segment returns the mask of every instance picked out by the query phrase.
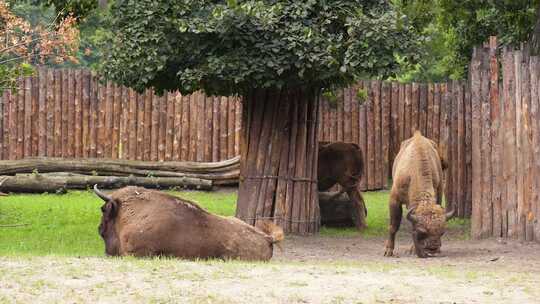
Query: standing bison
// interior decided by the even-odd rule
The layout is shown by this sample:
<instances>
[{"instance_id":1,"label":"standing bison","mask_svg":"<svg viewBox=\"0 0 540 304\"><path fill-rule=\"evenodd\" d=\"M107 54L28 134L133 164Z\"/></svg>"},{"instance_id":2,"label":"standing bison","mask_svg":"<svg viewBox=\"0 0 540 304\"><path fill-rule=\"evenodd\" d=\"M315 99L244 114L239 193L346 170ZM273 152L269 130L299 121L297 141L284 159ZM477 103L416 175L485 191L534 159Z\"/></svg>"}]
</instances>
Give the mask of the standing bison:
<instances>
[{"instance_id":1,"label":"standing bison","mask_svg":"<svg viewBox=\"0 0 540 304\"><path fill-rule=\"evenodd\" d=\"M223 217L211 214L192 202L160 192L138 187L126 187L114 192L109 196L100 191L95 185L94 192L106 202L102 207L102 219L99 228L99 232L105 243L106 254L114 256L132 255L137 256L153 256L160 255L191 259L200 258L212 258L254 260L269 260L273 254L273 245L283 239L283 230L279 227L270 222L262 222L260 229L249 225L233 217Z\"/></svg>"},{"instance_id":2,"label":"standing bison","mask_svg":"<svg viewBox=\"0 0 540 304\"><path fill-rule=\"evenodd\" d=\"M355 213L354 217L356 227L361 230L366 227L366 220L367 210L362 195L358 188L360 180L363 174L363 159L362 152L359 146L353 143L336 142L332 143L324 142L320 142L318 154L318 191L326 191L336 184L339 184L347 194L355 207Z\"/></svg>"},{"instance_id":3,"label":"standing bison","mask_svg":"<svg viewBox=\"0 0 540 304\"><path fill-rule=\"evenodd\" d=\"M413 229L412 235L415 251L418 257L424 258L440 253L441 237L445 231L445 222L453 215L453 211L446 214L441 206L443 191L441 160L437 151L437 145L432 141L422 136L420 132L416 131L413 137L402 142L399 152L395 159L393 167L393 183L390 195L389 207L390 211L390 218L389 235L386 244L385 256L392 256L395 242L395 236L400 226L402 215L402 205L406 205L408 210L407 219L412 223Z\"/></svg>"}]
</instances>

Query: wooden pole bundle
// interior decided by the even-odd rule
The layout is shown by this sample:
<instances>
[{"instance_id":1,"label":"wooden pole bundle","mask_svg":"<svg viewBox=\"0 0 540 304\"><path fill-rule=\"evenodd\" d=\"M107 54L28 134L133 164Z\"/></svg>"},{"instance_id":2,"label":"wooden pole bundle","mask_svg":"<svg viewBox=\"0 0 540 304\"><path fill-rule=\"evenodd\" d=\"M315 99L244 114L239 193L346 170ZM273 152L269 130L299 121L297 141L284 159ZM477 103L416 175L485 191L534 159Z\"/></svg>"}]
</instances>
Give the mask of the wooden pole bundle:
<instances>
[{"instance_id":1,"label":"wooden pole bundle","mask_svg":"<svg viewBox=\"0 0 540 304\"><path fill-rule=\"evenodd\" d=\"M317 139L318 99L314 92L299 90L270 91L258 90L245 97L243 105L243 130L241 146L241 175L236 216L250 224L256 224L257 220L271 219L287 232L306 234L317 232L319 228L319 216L317 186Z\"/></svg>"}]
</instances>

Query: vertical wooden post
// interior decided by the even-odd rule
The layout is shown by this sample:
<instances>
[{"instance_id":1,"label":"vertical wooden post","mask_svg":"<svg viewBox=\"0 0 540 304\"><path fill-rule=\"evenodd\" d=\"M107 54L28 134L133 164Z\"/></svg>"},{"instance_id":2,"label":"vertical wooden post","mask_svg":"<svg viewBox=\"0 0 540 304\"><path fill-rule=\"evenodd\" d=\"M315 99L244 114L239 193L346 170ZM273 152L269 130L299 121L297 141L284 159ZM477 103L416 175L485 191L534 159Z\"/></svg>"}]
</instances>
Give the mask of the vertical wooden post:
<instances>
[{"instance_id":1,"label":"vertical wooden post","mask_svg":"<svg viewBox=\"0 0 540 304\"><path fill-rule=\"evenodd\" d=\"M522 160L523 172L522 180L523 186L523 202L520 214L520 223L523 234L520 238L526 241L532 241L534 237L533 232L533 227L531 210L532 186L533 182L532 177L533 173L532 168L531 139L532 141L531 122L531 89L530 85L531 74L529 68L530 54L528 48L524 48L524 54L522 63L522 113L522 132L520 136L522 140L523 162Z\"/></svg>"},{"instance_id":2,"label":"vertical wooden post","mask_svg":"<svg viewBox=\"0 0 540 304\"><path fill-rule=\"evenodd\" d=\"M517 199L514 205L512 218L513 234L510 235L514 238L521 238L524 234L521 217L523 209L523 199L524 187L522 178L524 174L523 167L522 131L523 127L522 122L522 117L523 113L522 108L522 98L523 94L522 89L523 84L522 79L523 74L522 65L523 54L522 50L517 50L513 52L514 56L514 64L515 94L514 100L515 102L515 126L514 124L515 131L516 153L516 169L515 182L517 186L515 190L517 195Z\"/></svg>"},{"instance_id":3,"label":"vertical wooden post","mask_svg":"<svg viewBox=\"0 0 540 304\"><path fill-rule=\"evenodd\" d=\"M214 162L219 161L219 154L220 134L219 130L220 122L219 110L221 105L220 98L216 96L212 96L212 118L213 116L212 123L212 141L210 142L212 154L211 159Z\"/></svg>"},{"instance_id":4,"label":"vertical wooden post","mask_svg":"<svg viewBox=\"0 0 540 304\"><path fill-rule=\"evenodd\" d=\"M440 110L441 112L441 103L440 84L434 84L433 89L433 122L432 120L433 131L432 136L434 141L440 144L440 137L441 121L440 117L441 115Z\"/></svg>"},{"instance_id":5,"label":"vertical wooden post","mask_svg":"<svg viewBox=\"0 0 540 304\"><path fill-rule=\"evenodd\" d=\"M145 92L136 95L137 111L137 139L136 160L143 160L146 144L144 135L146 130L148 127L145 120Z\"/></svg>"},{"instance_id":6,"label":"vertical wooden post","mask_svg":"<svg viewBox=\"0 0 540 304\"><path fill-rule=\"evenodd\" d=\"M22 88L24 107L23 105L24 120L22 121L24 133L23 154L22 152L21 158L30 157L32 152L31 148L32 140L32 105L32 81L31 77L24 77L24 85Z\"/></svg>"},{"instance_id":7,"label":"vertical wooden post","mask_svg":"<svg viewBox=\"0 0 540 304\"><path fill-rule=\"evenodd\" d=\"M190 127L191 126L190 121L190 96L182 96L182 137L181 160L185 161L189 159Z\"/></svg>"},{"instance_id":8,"label":"vertical wooden post","mask_svg":"<svg viewBox=\"0 0 540 304\"><path fill-rule=\"evenodd\" d=\"M531 209L531 213L528 218L532 217L534 238L535 242L540 242L540 161L540 82L540 57L536 56L530 58L531 84L531 120L532 142L533 164L533 179L532 190L533 194L532 201L533 205Z\"/></svg>"},{"instance_id":9,"label":"vertical wooden post","mask_svg":"<svg viewBox=\"0 0 540 304\"><path fill-rule=\"evenodd\" d=\"M59 83L61 94L61 110L61 156L64 158L68 157L69 153L68 152L68 133L69 125L68 121L69 115L69 101L68 80L69 76L68 71L69 70L63 69L59 71L60 81Z\"/></svg>"},{"instance_id":10,"label":"vertical wooden post","mask_svg":"<svg viewBox=\"0 0 540 304\"><path fill-rule=\"evenodd\" d=\"M425 89L427 101L426 126L426 137L430 138L436 142L436 140L434 137L434 127L433 123L434 109L434 85L433 83L429 83L428 85L427 83L427 88Z\"/></svg>"},{"instance_id":11,"label":"vertical wooden post","mask_svg":"<svg viewBox=\"0 0 540 304\"><path fill-rule=\"evenodd\" d=\"M105 111L107 110L106 105L106 101L107 95L106 86L99 84L97 80L92 83L96 87L97 93L97 99L95 104L96 110L96 121L95 128L97 128L96 133L96 157L101 158L105 157Z\"/></svg>"},{"instance_id":12,"label":"vertical wooden post","mask_svg":"<svg viewBox=\"0 0 540 304\"><path fill-rule=\"evenodd\" d=\"M422 83L423 84L420 84L418 89L419 101L418 105L419 109L418 111L419 115L418 122L419 120L418 130L421 130L422 133L425 137L428 133L427 128L428 104L427 95L427 85Z\"/></svg>"},{"instance_id":13,"label":"vertical wooden post","mask_svg":"<svg viewBox=\"0 0 540 304\"><path fill-rule=\"evenodd\" d=\"M76 94L75 87L75 74L73 69L69 69L67 72L67 134L67 155L70 159L75 157L75 110L75 98Z\"/></svg>"},{"instance_id":14,"label":"vertical wooden post","mask_svg":"<svg viewBox=\"0 0 540 304\"><path fill-rule=\"evenodd\" d=\"M181 157L181 149L182 135L181 131L182 123L182 96L179 92L175 92L174 97L175 109L174 126L174 130L173 137L174 135L173 148L173 159L176 161L180 161Z\"/></svg>"},{"instance_id":15,"label":"vertical wooden post","mask_svg":"<svg viewBox=\"0 0 540 304\"><path fill-rule=\"evenodd\" d=\"M171 161L173 153L174 127L175 107L175 98L173 93L169 92L165 96L167 105L166 109L167 113L166 118L166 130L165 137L166 135L165 144L165 160Z\"/></svg>"},{"instance_id":16,"label":"vertical wooden post","mask_svg":"<svg viewBox=\"0 0 540 304\"><path fill-rule=\"evenodd\" d=\"M343 141L348 142L352 142L352 138L351 115L352 115L351 110L351 104L352 92L353 88L350 87L343 89Z\"/></svg>"},{"instance_id":17,"label":"vertical wooden post","mask_svg":"<svg viewBox=\"0 0 540 304\"><path fill-rule=\"evenodd\" d=\"M89 107L90 105L89 129L90 151L89 153L90 157L97 157L97 151L98 117L98 106L100 102L100 99L98 95L98 87L97 79L90 75L90 100Z\"/></svg>"},{"instance_id":18,"label":"vertical wooden post","mask_svg":"<svg viewBox=\"0 0 540 304\"><path fill-rule=\"evenodd\" d=\"M235 107L235 119L234 130L235 134L234 141L234 146L233 157L239 155L240 155L240 139L241 135L242 117L243 110L242 107L243 105L239 96L234 99L236 100Z\"/></svg>"},{"instance_id":19,"label":"vertical wooden post","mask_svg":"<svg viewBox=\"0 0 540 304\"><path fill-rule=\"evenodd\" d=\"M152 116L153 112L152 105L153 92L150 88L144 92L144 120L143 141L143 154L142 158L147 161L151 160L151 152L152 140L151 136L152 132Z\"/></svg>"},{"instance_id":20,"label":"vertical wooden post","mask_svg":"<svg viewBox=\"0 0 540 304\"><path fill-rule=\"evenodd\" d=\"M383 166L384 166L382 141L381 134L381 122L382 118L381 103L381 82L377 80L371 82L371 89L373 93L373 131L372 135L374 142L374 169L373 173L374 177L373 184L373 189L380 189L383 182Z\"/></svg>"},{"instance_id":21,"label":"vertical wooden post","mask_svg":"<svg viewBox=\"0 0 540 304\"><path fill-rule=\"evenodd\" d=\"M159 97L152 93L152 106L151 129L151 161L158 161L158 152L159 130Z\"/></svg>"},{"instance_id":22,"label":"vertical wooden post","mask_svg":"<svg viewBox=\"0 0 540 304\"><path fill-rule=\"evenodd\" d=\"M89 114L90 106L90 78L91 76L89 72L83 70L82 96L82 157L90 157L89 136L89 128L90 112Z\"/></svg>"},{"instance_id":23,"label":"vertical wooden post","mask_svg":"<svg viewBox=\"0 0 540 304\"><path fill-rule=\"evenodd\" d=\"M380 175L381 173L381 181L380 188L387 188L387 184L389 173L390 144L391 114L391 104L392 102L391 97L390 84L387 82L383 82L381 88L382 93L381 96L381 131L382 149L381 153L382 157L382 165Z\"/></svg>"},{"instance_id":24,"label":"vertical wooden post","mask_svg":"<svg viewBox=\"0 0 540 304\"><path fill-rule=\"evenodd\" d=\"M203 159L205 161L211 161L212 155L212 148L213 122L212 124L213 116L213 96L205 96L205 117L203 127L204 132L203 133L203 152L204 150Z\"/></svg>"},{"instance_id":25,"label":"vertical wooden post","mask_svg":"<svg viewBox=\"0 0 540 304\"><path fill-rule=\"evenodd\" d=\"M351 89L352 90L351 95L351 129L352 127L351 136L351 142L358 143L361 148L365 156L365 151L360 144L359 135L359 114L360 100L358 100L357 92L359 88L358 85L354 85ZM321 104L319 107L323 110L321 112L319 115L319 125L323 126L322 125L323 121L324 109Z\"/></svg>"},{"instance_id":26,"label":"vertical wooden post","mask_svg":"<svg viewBox=\"0 0 540 304\"><path fill-rule=\"evenodd\" d=\"M32 157L38 156L39 138L39 124L38 126L39 118L39 114L38 110L39 104L39 74L31 77L31 88L32 92L31 103L31 154ZM1 148L0 150L0 156L1 154ZM1 141L1 135L0 138Z\"/></svg>"},{"instance_id":27,"label":"vertical wooden post","mask_svg":"<svg viewBox=\"0 0 540 304\"><path fill-rule=\"evenodd\" d=\"M375 92L371 83L366 81L364 84L368 91L369 100L366 105L366 110L367 128L366 132L367 140L367 155L366 170L368 173L366 177L368 183L367 185L368 189L373 189L376 187L375 184L377 180L376 169L376 164L375 159L377 143L375 137L375 115L374 96Z\"/></svg>"},{"instance_id":28,"label":"vertical wooden post","mask_svg":"<svg viewBox=\"0 0 540 304\"><path fill-rule=\"evenodd\" d=\"M336 94L337 99L336 108L336 116L337 130L336 128L337 136L337 141L344 141L344 117L343 113L344 101L344 91L347 89L340 89L335 92Z\"/></svg>"},{"instance_id":29,"label":"vertical wooden post","mask_svg":"<svg viewBox=\"0 0 540 304\"><path fill-rule=\"evenodd\" d=\"M369 169L370 165L368 159L368 148L369 144L367 138L368 138L367 121L368 121L367 116L367 108L370 106L366 103L369 101L365 100L359 108L359 119L358 117L359 123L359 145L362 149L364 161L364 172L363 177L360 181L360 189L363 191L368 189L368 179L370 174ZM361 89L365 89L364 83L360 83L359 86Z\"/></svg>"},{"instance_id":30,"label":"vertical wooden post","mask_svg":"<svg viewBox=\"0 0 540 304\"><path fill-rule=\"evenodd\" d=\"M120 129L122 118L122 89L115 85L113 88L114 92L113 111L113 118L114 116L113 122L112 145L112 159L116 159L121 157L120 152L121 141L120 136Z\"/></svg>"},{"instance_id":31,"label":"vertical wooden post","mask_svg":"<svg viewBox=\"0 0 540 304\"><path fill-rule=\"evenodd\" d=\"M410 132L411 136L413 135L415 130L420 130L419 125L420 114L419 111L419 84L415 82L413 84L412 82L411 93L411 119Z\"/></svg>"},{"instance_id":32,"label":"vertical wooden post","mask_svg":"<svg viewBox=\"0 0 540 304\"><path fill-rule=\"evenodd\" d=\"M158 97L159 103L159 122L158 129L159 127L158 137L159 141L158 148L158 161L165 161L166 147L166 137L167 131L166 133L167 121L167 99L166 95Z\"/></svg>"},{"instance_id":33,"label":"vertical wooden post","mask_svg":"<svg viewBox=\"0 0 540 304\"><path fill-rule=\"evenodd\" d=\"M114 131L114 119L113 121L114 115L114 88L112 82L107 82L103 90L106 90L105 111L104 121L103 128L104 126L103 136L102 140L104 141L104 157L109 158L113 157L112 154L112 135Z\"/></svg>"},{"instance_id":34,"label":"vertical wooden post","mask_svg":"<svg viewBox=\"0 0 540 304\"><path fill-rule=\"evenodd\" d=\"M74 105L75 109L74 124L74 157L78 158L82 157L82 114L82 91L83 85L82 74L81 70L76 70L74 74L75 76L75 88Z\"/></svg>"},{"instance_id":35,"label":"vertical wooden post","mask_svg":"<svg viewBox=\"0 0 540 304\"><path fill-rule=\"evenodd\" d=\"M220 97L220 102L219 121L220 123L219 128L220 132L219 139L219 146L220 160L224 160L227 159L227 155L228 150L227 143L227 138L228 134L227 131L228 101L228 97Z\"/></svg>"},{"instance_id":36,"label":"vertical wooden post","mask_svg":"<svg viewBox=\"0 0 540 304\"><path fill-rule=\"evenodd\" d=\"M493 207L492 235L498 237L502 237L502 194L501 190L504 186L502 162L502 157L503 133L501 129L501 115L499 95L499 82L498 78L499 70L499 65L497 57L497 44L495 36L490 38L489 59L489 69L490 82L489 97L491 113L491 128L492 148L491 161L492 159L492 176L491 180L492 194L491 198Z\"/></svg>"}]
</instances>

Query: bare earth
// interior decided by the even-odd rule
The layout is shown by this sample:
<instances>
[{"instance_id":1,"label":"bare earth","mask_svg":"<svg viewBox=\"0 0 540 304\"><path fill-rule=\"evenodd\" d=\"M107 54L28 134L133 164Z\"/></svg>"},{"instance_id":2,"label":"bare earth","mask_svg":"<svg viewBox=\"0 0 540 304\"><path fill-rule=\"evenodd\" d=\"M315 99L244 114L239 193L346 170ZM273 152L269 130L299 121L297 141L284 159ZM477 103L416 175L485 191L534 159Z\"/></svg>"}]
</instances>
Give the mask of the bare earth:
<instances>
[{"instance_id":1,"label":"bare earth","mask_svg":"<svg viewBox=\"0 0 540 304\"><path fill-rule=\"evenodd\" d=\"M67 257L0 257L0 303L254 303L258 304L269 303L540 303L540 244L522 244L517 242L444 240L442 258L419 259L406 253L411 243L407 233L401 231L396 251L401 257L383 258L383 239L363 239L359 237L289 237L284 243L284 252L275 249L275 258L269 263L206 261L193 262L170 259L148 259L91 257L87 258Z\"/></svg>"}]
</instances>

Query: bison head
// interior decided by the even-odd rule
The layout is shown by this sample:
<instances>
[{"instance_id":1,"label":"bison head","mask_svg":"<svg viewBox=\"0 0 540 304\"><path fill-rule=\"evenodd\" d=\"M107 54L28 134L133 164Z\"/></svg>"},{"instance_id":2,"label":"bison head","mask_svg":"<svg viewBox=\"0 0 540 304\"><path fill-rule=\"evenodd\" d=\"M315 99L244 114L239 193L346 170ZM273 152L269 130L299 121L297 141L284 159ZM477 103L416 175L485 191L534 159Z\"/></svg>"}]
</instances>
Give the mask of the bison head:
<instances>
[{"instance_id":1,"label":"bison head","mask_svg":"<svg viewBox=\"0 0 540 304\"><path fill-rule=\"evenodd\" d=\"M103 239L105 243L105 250L106 254L112 256L119 255L119 240L114 226L116 217L118 212L118 205L116 201L109 196L99 190L95 184L94 189L95 194L106 202L101 206L102 215L101 222L98 229L100 235Z\"/></svg>"},{"instance_id":2,"label":"bison head","mask_svg":"<svg viewBox=\"0 0 540 304\"><path fill-rule=\"evenodd\" d=\"M413 227L413 234L412 232L414 246L417 256L422 258L435 256L436 254L440 253L441 242L441 238L446 229L446 221L453 216L454 210L451 211L445 214L443 208L439 205L431 203L422 203L411 209L407 215L407 219L412 223Z\"/></svg>"}]
</instances>

